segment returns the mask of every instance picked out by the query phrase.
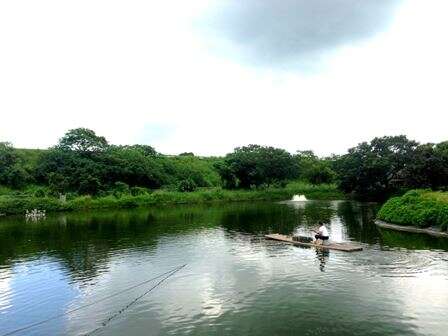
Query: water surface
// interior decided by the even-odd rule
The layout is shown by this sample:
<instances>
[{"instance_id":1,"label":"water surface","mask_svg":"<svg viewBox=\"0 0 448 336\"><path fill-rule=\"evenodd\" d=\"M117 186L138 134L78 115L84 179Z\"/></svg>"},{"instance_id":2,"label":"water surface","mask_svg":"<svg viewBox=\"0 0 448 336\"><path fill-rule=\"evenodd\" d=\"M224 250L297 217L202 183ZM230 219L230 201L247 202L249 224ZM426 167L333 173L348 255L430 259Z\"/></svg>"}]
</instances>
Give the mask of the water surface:
<instances>
[{"instance_id":1,"label":"water surface","mask_svg":"<svg viewBox=\"0 0 448 336\"><path fill-rule=\"evenodd\" d=\"M372 222L378 205L366 203L311 201L292 203L240 203L220 205L182 206L136 210L58 214L37 223L27 222L21 217L4 218L0 222L0 335L53 316L62 316L16 335L85 335L94 331L94 335L339 335L446 335L448 303L448 243L444 240L387 231L379 232ZM350 253L300 248L264 240L263 235L271 232L307 234L320 220L327 221L333 238L340 241L356 241L363 245L365 251ZM121 313L116 314L136 298L157 284L158 279L96 304L99 300L184 264L186 266ZM89 304L78 311L66 313Z\"/></svg>"}]
</instances>

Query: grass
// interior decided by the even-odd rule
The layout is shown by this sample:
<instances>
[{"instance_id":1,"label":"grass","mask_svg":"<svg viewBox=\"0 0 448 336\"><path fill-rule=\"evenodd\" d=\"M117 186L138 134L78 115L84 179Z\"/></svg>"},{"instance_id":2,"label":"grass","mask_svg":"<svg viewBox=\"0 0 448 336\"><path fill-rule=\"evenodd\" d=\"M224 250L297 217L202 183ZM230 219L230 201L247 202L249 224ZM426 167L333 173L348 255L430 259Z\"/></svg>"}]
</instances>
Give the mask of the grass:
<instances>
[{"instance_id":1,"label":"grass","mask_svg":"<svg viewBox=\"0 0 448 336\"><path fill-rule=\"evenodd\" d=\"M94 209L125 208L129 208L156 205L171 204L196 204L212 202L230 202L247 201L270 200L282 200L291 199L294 194L303 194L309 199L343 199L344 195L336 189L336 185L320 185L316 186L302 182L294 182L289 184L284 188L269 188L257 190L226 190L219 188L211 188L199 190L192 192L182 192L161 190L134 196L128 194L118 195L109 195L101 197L84 196L80 196L70 199L63 203L56 198L50 197L37 197L32 193L25 193L21 195L15 194L0 194L0 213L7 214L19 214L35 208L48 211L64 211Z\"/></svg>"},{"instance_id":2,"label":"grass","mask_svg":"<svg viewBox=\"0 0 448 336\"><path fill-rule=\"evenodd\" d=\"M423 228L431 227L446 231L448 227L448 192L437 192L425 190L412 190L400 197L394 197L388 200L381 208L377 216L380 219L392 223L402 225L408 225Z\"/></svg>"}]
</instances>

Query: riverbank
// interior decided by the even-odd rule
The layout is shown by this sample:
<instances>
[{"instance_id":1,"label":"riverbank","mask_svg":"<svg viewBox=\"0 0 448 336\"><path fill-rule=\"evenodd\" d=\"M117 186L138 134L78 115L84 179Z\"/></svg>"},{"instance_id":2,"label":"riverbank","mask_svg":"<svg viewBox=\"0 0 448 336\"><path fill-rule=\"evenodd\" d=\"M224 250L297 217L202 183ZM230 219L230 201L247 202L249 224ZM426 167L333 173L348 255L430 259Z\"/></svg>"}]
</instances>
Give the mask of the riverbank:
<instances>
[{"instance_id":1,"label":"riverbank","mask_svg":"<svg viewBox=\"0 0 448 336\"><path fill-rule=\"evenodd\" d=\"M308 199L325 200L345 199L344 194L337 190L336 186L331 184L313 185L301 182L294 182L289 184L284 188L270 188L255 190L226 190L219 188L212 188L190 192L183 192L160 190L135 196L127 194L117 195L110 195L101 197L83 196L76 197L63 202L56 198L50 197L39 197L23 195L6 195L0 196L0 212L8 215L25 213L26 210L35 209L45 210L48 212L99 209L128 208L170 204L197 204L211 202L232 202L247 201L270 200L284 200L291 199L294 194L304 194Z\"/></svg>"},{"instance_id":2,"label":"riverbank","mask_svg":"<svg viewBox=\"0 0 448 336\"><path fill-rule=\"evenodd\" d=\"M448 228L448 192L436 192L425 190L412 190L400 197L394 197L388 200L381 208L377 215L377 219L387 223L396 225L414 227L418 229L428 229L433 232L446 232Z\"/></svg>"},{"instance_id":3,"label":"riverbank","mask_svg":"<svg viewBox=\"0 0 448 336\"><path fill-rule=\"evenodd\" d=\"M416 233L420 234L423 233L434 237L447 238L448 238L448 232L444 232L437 230L436 230L429 228L420 228L413 226L406 226L387 223L377 219L376 221L375 219L375 224L379 227L384 229L388 229L392 230L405 232Z\"/></svg>"}]
</instances>

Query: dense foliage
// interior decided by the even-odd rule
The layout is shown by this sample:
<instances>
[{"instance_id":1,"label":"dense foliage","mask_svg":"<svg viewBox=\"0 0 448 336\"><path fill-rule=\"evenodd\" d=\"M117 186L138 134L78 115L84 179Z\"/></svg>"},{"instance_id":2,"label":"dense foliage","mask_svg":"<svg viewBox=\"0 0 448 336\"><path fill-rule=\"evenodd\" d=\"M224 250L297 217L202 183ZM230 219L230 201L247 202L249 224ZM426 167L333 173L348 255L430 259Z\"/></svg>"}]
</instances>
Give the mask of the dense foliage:
<instances>
[{"instance_id":1,"label":"dense foliage","mask_svg":"<svg viewBox=\"0 0 448 336\"><path fill-rule=\"evenodd\" d=\"M400 197L394 197L390 199L383 205L378 214L378 218L387 222L403 225L411 225L421 227L437 227L446 232L448 225L448 193L438 192L433 192L425 190L412 190Z\"/></svg>"},{"instance_id":2,"label":"dense foliage","mask_svg":"<svg viewBox=\"0 0 448 336\"><path fill-rule=\"evenodd\" d=\"M369 143L364 142L353 148L349 149L348 153L333 161L333 167L337 174L340 189L347 193L352 193L357 196L375 199L384 199L394 194L413 188L423 188L442 189L448 187L448 146L447 142L436 145L430 144L420 145L416 142L408 139L404 136L375 138Z\"/></svg>"},{"instance_id":3,"label":"dense foliage","mask_svg":"<svg viewBox=\"0 0 448 336\"><path fill-rule=\"evenodd\" d=\"M324 158L320 158L314 154L314 152L310 150L304 151L298 151L294 156L295 161L297 166L297 170L298 178L301 180L307 181L315 185L323 184L334 183L336 179L336 173L332 167L335 157Z\"/></svg>"},{"instance_id":4,"label":"dense foliage","mask_svg":"<svg viewBox=\"0 0 448 336\"><path fill-rule=\"evenodd\" d=\"M161 190L150 192L143 188L135 187L128 190L126 185L119 183L112 194L100 197L93 197L89 195L68 198L66 202L60 202L57 198L47 197L27 196L24 192L19 195L1 195L0 189L0 214L14 214L23 213L28 209L36 208L49 211L62 211L92 209L127 208L142 206L170 204L247 201L264 200L282 200L289 199L296 194L303 194L309 199L340 199L344 197L333 185L324 185L314 186L307 183L293 182L282 188L270 188L255 190L225 190L221 188L209 188L193 192ZM43 189L33 188L35 193Z\"/></svg>"},{"instance_id":5,"label":"dense foliage","mask_svg":"<svg viewBox=\"0 0 448 336\"><path fill-rule=\"evenodd\" d=\"M290 180L297 176L297 167L291 154L282 149L270 147L265 147L257 145L250 145L236 148L233 153L228 154L223 161L215 165L226 187L231 188L251 188L263 185L269 186L274 185L284 185L288 179Z\"/></svg>"},{"instance_id":6,"label":"dense foliage","mask_svg":"<svg viewBox=\"0 0 448 336\"><path fill-rule=\"evenodd\" d=\"M198 187L207 187L216 186L219 182L219 176L213 169L213 164L216 160L208 158L204 159L191 155L187 156L169 157L157 153L153 147L144 145L122 146L109 145L106 139L98 136L92 131L85 129L76 129L70 131L61 139L57 145L41 155L34 173L36 182L48 186L51 193L56 194L70 192L80 194L96 195L111 192L115 193L118 185L123 189L123 185L127 186L126 190L135 192L136 188L157 189L163 187L170 189L181 189L181 185L187 191L191 191Z\"/></svg>"},{"instance_id":7,"label":"dense foliage","mask_svg":"<svg viewBox=\"0 0 448 336\"><path fill-rule=\"evenodd\" d=\"M10 143L0 142L0 185L5 185L14 188L20 188L24 186L31 181L31 177L25 166L21 156L19 154L12 146Z\"/></svg>"},{"instance_id":8,"label":"dense foliage","mask_svg":"<svg viewBox=\"0 0 448 336\"><path fill-rule=\"evenodd\" d=\"M190 152L174 155L164 155L147 145L116 146L108 143L107 139L97 135L92 130L80 128L68 131L55 146L47 150L16 149L9 143L0 143L0 188L16 194L28 194L41 198L65 194L69 199L81 195L103 196L146 195L160 189L179 192L198 192L208 188L241 189L263 189L283 186L292 181L301 181L316 185L336 183L341 191L356 197L378 200L401 194L410 189L425 188L436 190L448 189L448 141L437 144L420 144L403 136L375 138L370 142L364 142L349 150L345 155L320 158L311 151L297 151L294 155L280 148L255 145L239 147L224 157L199 157Z\"/></svg>"}]
</instances>

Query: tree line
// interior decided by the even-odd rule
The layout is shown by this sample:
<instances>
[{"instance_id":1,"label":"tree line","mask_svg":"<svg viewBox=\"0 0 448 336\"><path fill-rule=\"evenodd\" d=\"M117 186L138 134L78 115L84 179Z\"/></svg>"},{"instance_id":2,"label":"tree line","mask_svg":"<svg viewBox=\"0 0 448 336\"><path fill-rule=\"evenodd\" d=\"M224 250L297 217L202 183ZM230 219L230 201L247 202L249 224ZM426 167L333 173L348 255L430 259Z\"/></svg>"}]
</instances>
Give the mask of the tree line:
<instances>
[{"instance_id":1,"label":"tree line","mask_svg":"<svg viewBox=\"0 0 448 336\"><path fill-rule=\"evenodd\" d=\"M376 138L369 142L364 142L350 149L343 155L319 158L311 151L298 151L292 154L283 149L266 146L252 145L240 147L223 157L198 157L191 153L184 153L174 156L164 155L147 145L118 146L109 144L107 139L84 127L68 131L55 146L47 150L24 150L15 148L9 143L0 143L0 184L14 190L19 190L31 185L43 186L45 191L52 195L71 193L97 195L121 192L135 195L159 188L189 192L201 188L220 187L228 189L247 189L275 187L282 187L292 180L303 180L312 184L335 183L341 191L361 198L380 199L414 188L426 188L441 190L448 188L448 141L436 144L420 144L403 136L395 136Z\"/></svg>"}]
</instances>

